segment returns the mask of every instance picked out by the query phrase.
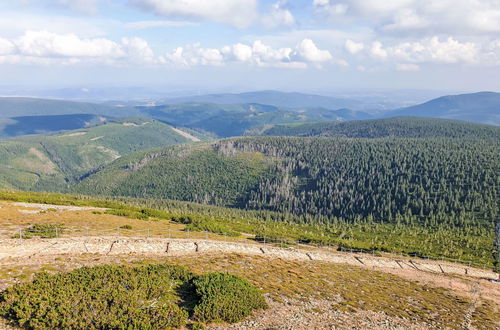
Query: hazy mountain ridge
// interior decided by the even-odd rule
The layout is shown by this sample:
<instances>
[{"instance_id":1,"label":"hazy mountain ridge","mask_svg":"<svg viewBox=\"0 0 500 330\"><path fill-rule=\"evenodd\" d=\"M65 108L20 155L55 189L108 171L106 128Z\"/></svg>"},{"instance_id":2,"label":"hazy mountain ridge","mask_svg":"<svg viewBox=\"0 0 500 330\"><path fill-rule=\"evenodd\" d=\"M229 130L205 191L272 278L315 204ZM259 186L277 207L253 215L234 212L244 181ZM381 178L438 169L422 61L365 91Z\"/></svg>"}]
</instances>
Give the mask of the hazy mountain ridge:
<instances>
[{"instance_id":1,"label":"hazy mountain ridge","mask_svg":"<svg viewBox=\"0 0 500 330\"><path fill-rule=\"evenodd\" d=\"M384 115L385 117L402 116L415 116L441 118L463 120L495 125L500 125L500 93L490 92L479 92L477 93L465 94L445 96L417 105L388 112Z\"/></svg>"},{"instance_id":2,"label":"hazy mountain ridge","mask_svg":"<svg viewBox=\"0 0 500 330\"><path fill-rule=\"evenodd\" d=\"M332 109L349 108L358 109L362 108L362 102L353 99L343 98L293 92L282 92L269 90L267 91L258 91L235 94L231 93L223 94L213 94L166 99L162 100L164 103L171 104L192 102L226 104L256 103L272 105L278 107L296 108L305 107L320 107Z\"/></svg>"},{"instance_id":3,"label":"hazy mountain ridge","mask_svg":"<svg viewBox=\"0 0 500 330\"><path fill-rule=\"evenodd\" d=\"M120 117L135 116L140 114L136 109L127 107L116 107L93 103L80 102L51 99L45 99L22 97L0 97L0 118L7 118L27 116L69 115L84 114L90 114L115 117Z\"/></svg>"}]
</instances>

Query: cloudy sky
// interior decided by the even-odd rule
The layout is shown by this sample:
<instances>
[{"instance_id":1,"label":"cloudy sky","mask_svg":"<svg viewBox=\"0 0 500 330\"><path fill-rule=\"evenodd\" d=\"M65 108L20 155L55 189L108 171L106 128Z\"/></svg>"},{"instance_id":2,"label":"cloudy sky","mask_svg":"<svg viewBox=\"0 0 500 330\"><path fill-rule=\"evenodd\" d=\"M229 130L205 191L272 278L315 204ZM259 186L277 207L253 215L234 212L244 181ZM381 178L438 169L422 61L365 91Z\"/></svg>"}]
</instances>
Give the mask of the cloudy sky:
<instances>
[{"instance_id":1,"label":"cloudy sky","mask_svg":"<svg viewBox=\"0 0 500 330\"><path fill-rule=\"evenodd\" d=\"M500 0L210 0L0 0L0 72L2 85L58 86L131 85L254 90L270 88L292 90L325 90L339 88L370 88L468 90L500 90Z\"/></svg>"}]
</instances>

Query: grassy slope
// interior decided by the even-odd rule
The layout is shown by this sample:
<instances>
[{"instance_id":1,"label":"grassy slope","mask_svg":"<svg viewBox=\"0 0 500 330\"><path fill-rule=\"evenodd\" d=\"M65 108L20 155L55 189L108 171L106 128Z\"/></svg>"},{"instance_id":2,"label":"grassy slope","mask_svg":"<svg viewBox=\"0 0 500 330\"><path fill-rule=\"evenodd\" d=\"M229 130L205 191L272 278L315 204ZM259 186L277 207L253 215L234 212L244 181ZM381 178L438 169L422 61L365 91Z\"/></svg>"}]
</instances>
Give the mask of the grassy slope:
<instances>
[{"instance_id":1,"label":"grassy slope","mask_svg":"<svg viewBox=\"0 0 500 330\"><path fill-rule=\"evenodd\" d=\"M198 202L208 204L238 206L243 198L257 185L259 180L265 175L271 162L260 153L252 152L225 157L216 152L209 144L199 144L194 146L190 145L165 148L153 151L143 151L122 158L77 185L73 190L80 193L137 197L148 198L165 198Z\"/></svg>"},{"instance_id":2,"label":"grassy slope","mask_svg":"<svg viewBox=\"0 0 500 330\"><path fill-rule=\"evenodd\" d=\"M136 118L131 118L101 126L91 128L65 132L55 136L33 136L0 141L0 187L5 188L61 190L69 183L91 171L109 163L119 157L138 150L167 145L189 142L186 138L173 131L169 126L153 120Z\"/></svg>"}]
</instances>

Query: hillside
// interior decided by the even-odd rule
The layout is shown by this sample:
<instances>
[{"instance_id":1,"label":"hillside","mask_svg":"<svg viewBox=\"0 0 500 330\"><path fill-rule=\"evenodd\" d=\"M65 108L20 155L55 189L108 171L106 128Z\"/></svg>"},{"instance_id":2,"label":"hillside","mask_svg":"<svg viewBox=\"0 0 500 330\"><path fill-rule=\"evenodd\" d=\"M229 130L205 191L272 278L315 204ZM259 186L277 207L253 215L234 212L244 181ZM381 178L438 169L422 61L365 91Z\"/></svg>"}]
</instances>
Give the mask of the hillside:
<instances>
[{"instance_id":1,"label":"hillside","mask_svg":"<svg viewBox=\"0 0 500 330\"><path fill-rule=\"evenodd\" d=\"M253 218L251 210L247 212L168 201L169 207L148 208L146 204L154 201L126 200L99 200L87 197L56 194L0 191L0 261L0 328L67 328L180 328L229 327L234 329L305 328L318 329L349 326L364 329L385 327L396 328L467 328L494 329L499 320L498 308L499 293L493 279L499 278L497 274L465 259L457 263L442 260L443 253L434 260L385 252L379 244L387 244L387 236L373 245L382 249L368 253L353 253L338 245L359 238L368 242L367 233L372 233L369 223L351 226L348 235L335 233L336 225L287 225ZM259 237L263 230L273 228L286 235L296 231L299 243L286 236L287 241L262 241ZM413 239L423 243L429 236L413 227L403 239L398 235L401 247ZM223 219L242 233L215 233L214 222ZM212 225L211 232L193 232L195 223L187 223L187 219ZM314 236L324 240L321 245L309 246L305 238ZM474 241L469 237L456 247L463 249ZM220 216L207 216L207 211L220 211ZM436 247L443 247L442 237L436 237ZM400 226L389 228L399 232L404 228ZM427 244L417 244L420 249Z\"/></svg>"},{"instance_id":2,"label":"hillside","mask_svg":"<svg viewBox=\"0 0 500 330\"><path fill-rule=\"evenodd\" d=\"M472 140L431 138L419 139L355 139L266 137L262 138L237 138L196 146L179 146L134 154L121 159L86 179L75 187L75 192L83 193L148 198L165 198L198 202L208 204L269 210L300 215L315 221L332 221L336 218L351 221L366 219L377 222L435 224L491 223L499 210L494 196L498 193L496 184L500 152L497 139Z\"/></svg>"},{"instance_id":3,"label":"hillside","mask_svg":"<svg viewBox=\"0 0 500 330\"><path fill-rule=\"evenodd\" d=\"M136 109L124 107L123 108L91 103L67 101L63 100L42 99L22 97L0 97L0 118L6 118L30 116L46 116L63 115L90 114L117 117L123 117L139 115Z\"/></svg>"},{"instance_id":4,"label":"hillside","mask_svg":"<svg viewBox=\"0 0 500 330\"><path fill-rule=\"evenodd\" d=\"M7 188L35 190L63 190L74 181L128 153L144 149L180 143L190 142L190 139L177 132L169 126L155 120L139 118L129 118L111 121L107 124L90 128L63 132L52 136L31 136L20 138L0 141L0 188Z\"/></svg>"},{"instance_id":5,"label":"hillside","mask_svg":"<svg viewBox=\"0 0 500 330\"><path fill-rule=\"evenodd\" d=\"M35 134L48 134L59 131L68 130L72 130L101 125L107 122L108 118L99 115L85 114L77 114L73 115L24 116L4 119L0 119L0 138L5 138Z\"/></svg>"},{"instance_id":6,"label":"hillside","mask_svg":"<svg viewBox=\"0 0 500 330\"><path fill-rule=\"evenodd\" d=\"M394 137L401 138L431 138L435 137L456 138L491 138L500 139L500 128L495 126L484 125L451 120L415 117L394 117L396 118L340 122L329 122L305 124L285 125L268 125L250 130L245 134L250 135L273 136L324 137L372 138Z\"/></svg>"},{"instance_id":7,"label":"hillside","mask_svg":"<svg viewBox=\"0 0 500 330\"><path fill-rule=\"evenodd\" d=\"M296 123L327 121L335 120L340 121L370 117L366 113L344 109L336 110L332 110L324 108L301 108L289 109L270 105L254 103L242 104L223 104L201 103L184 103L182 104L175 104L144 107L137 107L143 115L151 117L171 124L205 131L213 133L220 137L225 137L240 136L247 130L259 126L271 124Z\"/></svg>"},{"instance_id":8,"label":"hillside","mask_svg":"<svg viewBox=\"0 0 500 330\"><path fill-rule=\"evenodd\" d=\"M414 116L442 118L461 120L496 125L500 125L500 93L488 92L481 92L477 93L446 96L441 97L422 104L391 111L385 114L386 117L403 116Z\"/></svg>"}]
</instances>

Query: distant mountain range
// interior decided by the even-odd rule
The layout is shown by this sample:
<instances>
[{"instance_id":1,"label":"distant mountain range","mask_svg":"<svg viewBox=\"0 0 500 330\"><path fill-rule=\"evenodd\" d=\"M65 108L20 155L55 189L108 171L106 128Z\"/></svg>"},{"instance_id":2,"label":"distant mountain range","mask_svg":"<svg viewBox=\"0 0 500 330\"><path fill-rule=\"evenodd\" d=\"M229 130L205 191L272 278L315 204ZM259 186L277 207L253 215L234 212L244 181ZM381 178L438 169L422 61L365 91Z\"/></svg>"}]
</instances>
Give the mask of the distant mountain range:
<instances>
[{"instance_id":1,"label":"distant mountain range","mask_svg":"<svg viewBox=\"0 0 500 330\"><path fill-rule=\"evenodd\" d=\"M404 116L414 116L440 118L454 119L496 125L500 125L500 93L488 92L481 92L477 93L445 96L417 105L388 112L384 115L385 117Z\"/></svg>"},{"instance_id":2,"label":"distant mountain range","mask_svg":"<svg viewBox=\"0 0 500 330\"><path fill-rule=\"evenodd\" d=\"M324 122L334 121L338 122L404 116L452 119L496 125L500 125L500 93L486 92L441 97L419 105L387 111L374 115L363 111L353 110L360 106L359 102L354 100L307 94L269 91L261 91L238 94L217 94L170 99L165 100L162 105L134 106L122 106L55 100L10 97L0 98L0 137L11 137L29 134L43 133L94 126L108 118L134 116L141 116L153 118L174 126L186 127L211 134L215 137L224 137L239 136L250 130L267 125Z\"/></svg>"},{"instance_id":3,"label":"distant mountain range","mask_svg":"<svg viewBox=\"0 0 500 330\"><path fill-rule=\"evenodd\" d=\"M72 114L91 114L105 116L118 117L135 116L140 114L137 110L131 107L119 107L90 103L69 101L61 100L45 99L21 97L0 97L0 118L7 118L27 116L69 115Z\"/></svg>"},{"instance_id":4,"label":"distant mountain range","mask_svg":"<svg viewBox=\"0 0 500 330\"><path fill-rule=\"evenodd\" d=\"M341 98L309 94L273 91L258 91L235 94L214 94L165 99L161 102L171 104L185 103L189 102L223 104L233 104L256 103L296 109L299 108L313 108L318 107L330 109L350 108L357 109L362 107L362 102L353 99Z\"/></svg>"}]
</instances>

